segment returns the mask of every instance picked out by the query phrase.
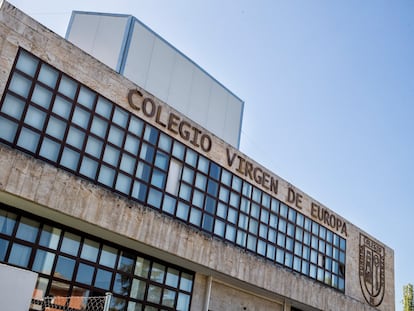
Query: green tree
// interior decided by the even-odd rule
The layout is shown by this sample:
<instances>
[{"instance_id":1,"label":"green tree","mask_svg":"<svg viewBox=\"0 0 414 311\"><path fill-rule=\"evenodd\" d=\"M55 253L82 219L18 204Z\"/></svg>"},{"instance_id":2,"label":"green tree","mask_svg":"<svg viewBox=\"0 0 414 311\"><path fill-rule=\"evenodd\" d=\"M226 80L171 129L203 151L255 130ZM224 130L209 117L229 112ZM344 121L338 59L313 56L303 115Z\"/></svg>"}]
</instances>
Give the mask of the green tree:
<instances>
[{"instance_id":1,"label":"green tree","mask_svg":"<svg viewBox=\"0 0 414 311\"><path fill-rule=\"evenodd\" d=\"M403 311L414 311L414 293L413 286L412 284L408 284L403 287Z\"/></svg>"}]
</instances>

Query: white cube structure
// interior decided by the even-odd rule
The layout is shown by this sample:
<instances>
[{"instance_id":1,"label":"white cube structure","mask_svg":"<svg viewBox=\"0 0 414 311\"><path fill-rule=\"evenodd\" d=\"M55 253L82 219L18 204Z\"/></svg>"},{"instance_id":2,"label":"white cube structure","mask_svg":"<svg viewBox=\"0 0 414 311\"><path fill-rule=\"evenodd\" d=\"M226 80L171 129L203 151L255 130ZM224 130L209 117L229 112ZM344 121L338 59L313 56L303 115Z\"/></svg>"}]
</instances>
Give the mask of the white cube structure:
<instances>
[{"instance_id":1,"label":"white cube structure","mask_svg":"<svg viewBox=\"0 0 414 311\"><path fill-rule=\"evenodd\" d=\"M191 60L133 16L127 15L85 12L73 11L66 37L67 39L107 65L182 113L233 146L239 147L244 102L226 88Z\"/></svg>"}]
</instances>

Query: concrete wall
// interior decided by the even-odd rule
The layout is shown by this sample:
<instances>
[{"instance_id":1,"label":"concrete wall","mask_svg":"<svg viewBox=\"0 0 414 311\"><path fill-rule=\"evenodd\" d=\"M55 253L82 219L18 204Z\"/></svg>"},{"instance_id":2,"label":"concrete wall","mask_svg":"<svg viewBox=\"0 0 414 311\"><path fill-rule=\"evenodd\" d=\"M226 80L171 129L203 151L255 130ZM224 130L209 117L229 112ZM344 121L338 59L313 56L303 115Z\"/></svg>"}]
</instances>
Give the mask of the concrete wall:
<instances>
[{"instance_id":1,"label":"concrete wall","mask_svg":"<svg viewBox=\"0 0 414 311\"><path fill-rule=\"evenodd\" d=\"M191 269L202 275L211 275L218 284L225 284L257 297L263 297L263 308L271 301L300 302L308 306L308 310L394 310L394 258L393 251L298 189L241 153L213 135L212 151L207 152L197 148L152 120L147 118L150 123L227 168L234 173L329 228L331 224L324 219L319 220L312 210L315 204L346 225L346 232L341 228L330 228L347 239L346 268L346 286L344 294L267 261L221 241L210 237L155 211L128 200L52 166L4 146L0 145L0 201L87 232ZM130 108L127 98L128 91L137 86L36 22L6 2L0 10L0 93L3 92L19 46L24 48L118 104L145 119L146 118ZM377 308L369 307L362 293L359 278L359 257L361 232L385 248L385 281L386 289L383 301ZM278 181L278 190L276 194L267 184L249 176L239 165L228 161L228 154L235 154L240 163L247 162ZM192 310L202 310L205 288L200 281L195 288ZM162 109L164 119L169 113L180 114L142 89L144 95L153 99ZM219 305L224 302L213 285L211 303ZM188 119L194 127L201 127ZM229 289L229 295L236 293Z\"/></svg>"}]
</instances>

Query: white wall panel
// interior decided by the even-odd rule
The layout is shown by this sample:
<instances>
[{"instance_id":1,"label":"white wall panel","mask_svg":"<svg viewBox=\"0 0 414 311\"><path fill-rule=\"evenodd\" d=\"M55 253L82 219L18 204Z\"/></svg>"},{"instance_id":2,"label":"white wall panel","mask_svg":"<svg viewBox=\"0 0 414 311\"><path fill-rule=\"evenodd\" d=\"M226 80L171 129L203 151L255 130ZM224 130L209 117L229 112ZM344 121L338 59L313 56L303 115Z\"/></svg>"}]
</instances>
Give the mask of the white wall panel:
<instances>
[{"instance_id":1,"label":"white wall panel","mask_svg":"<svg viewBox=\"0 0 414 311\"><path fill-rule=\"evenodd\" d=\"M224 136L223 135L224 129L224 125L226 118L226 108L228 104L228 94L222 86L213 80L212 85L211 92L209 100L208 109L207 121L206 128L212 129L213 133L220 137Z\"/></svg>"},{"instance_id":2,"label":"white wall panel","mask_svg":"<svg viewBox=\"0 0 414 311\"><path fill-rule=\"evenodd\" d=\"M0 264L0 290L1 310L8 311L23 311L28 310L34 290L37 279L37 273L13 267L8 265Z\"/></svg>"},{"instance_id":3,"label":"white wall panel","mask_svg":"<svg viewBox=\"0 0 414 311\"><path fill-rule=\"evenodd\" d=\"M241 122L242 112L243 106L238 99L234 96L229 96L226 114L226 119L224 125L224 132L223 139L228 142L234 146L239 146L239 137L242 125Z\"/></svg>"},{"instance_id":4,"label":"white wall panel","mask_svg":"<svg viewBox=\"0 0 414 311\"><path fill-rule=\"evenodd\" d=\"M190 103L188 111L188 117L192 119L205 127L207 121L209 98L212 85L212 80L203 71L199 70L195 70L193 76L191 87L190 96Z\"/></svg>"},{"instance_id":5,"label":"white wall panel","mask_svg":"<svg viewBox=\"0 0 414 311\"><path fill-rule=\"evenodd\" d=\"M155 95L162 100L166 101L168 97L168 93L174 65L175 59L175 51L162 40L156 37L154 44L148 75L147 81L145 86L146 90Z\"/></svg>"},{"instance_id":6,"label":"white wall panel","mask_svg":"<svg viewBox=\"0 0 414 311\"><path fill-rule=\"evenodd\" d=\"M130 44L127 56L123 73L126 77L140 86L145 87L147 79L149 68L151 62L152 52L156 36L150 31L138 22L136 20L134 24L134 29L132 35L130 39Z\"/></svg>"},{"instance_id":7,"label":"white wall panel","mask_svg":"<svg viewBox=\"0 0 414 311\"><path fill-rule=\"evenodd\" d=\"M136 19L127 15L75 12L72 17L72 25L68 32L68 37L71 41L116 70L138 85L143 88L216 135L234 146L239 147L243 102L188 58ZM129 30L129 21L133 21L133 30Z\"/></svg>"},{"instance_id":8,"label":"white wall panel","mask_svg":"<svg viewBox=\"0 0 414 311\"><path fill-rule=\"evenodd\" d=\"M173 70L168 97L166 101L169 105L173 107L182 113L187 113L189 108L190 102L190 97L191 85L195 68L194 64L184 57L181 54L177 53Z\"/></svg>"},{"instance_id":9,"label":"white wall panel","mask_svg":"<svg viewBox=\"0 0 414 311\"><path fill-rule=\"evenodd\" d=\"M76 14L74 17L68 39L70 41L84 50L116 71L121 51L128 17L127 16L123 17L104 15Z\"/></svg>"}]
</instances>

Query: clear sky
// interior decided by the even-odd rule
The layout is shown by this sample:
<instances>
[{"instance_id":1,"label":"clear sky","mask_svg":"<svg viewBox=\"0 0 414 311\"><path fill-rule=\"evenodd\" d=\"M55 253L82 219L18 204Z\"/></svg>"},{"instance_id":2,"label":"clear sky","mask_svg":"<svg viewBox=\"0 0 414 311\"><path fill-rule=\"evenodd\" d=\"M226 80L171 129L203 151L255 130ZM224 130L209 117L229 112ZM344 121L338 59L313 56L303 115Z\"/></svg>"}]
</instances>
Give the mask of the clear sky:
<instances>
[{"instance_id":1,"label":"clear sky","mask_svg":"<svg viewBox=\"0 0 414 311\"><path fill-rule=\"evenodd\" d=\"M64 36L72 10L81 10L132 14L193 60L243 100L245 104L241 142L241 151L395 250L396 311L402 310L402 286L414 280L413 258L414 178L414 0L349 0L345 1L247 0L119 0L115 1L97 0L56 1L10 0L16 6L60 35Z\"/></svg>"}]
</instances>

